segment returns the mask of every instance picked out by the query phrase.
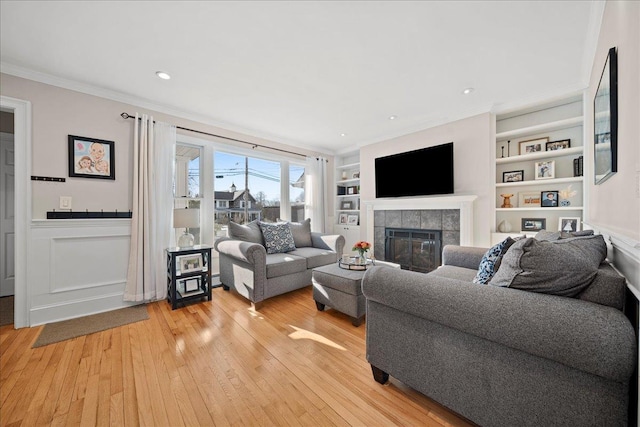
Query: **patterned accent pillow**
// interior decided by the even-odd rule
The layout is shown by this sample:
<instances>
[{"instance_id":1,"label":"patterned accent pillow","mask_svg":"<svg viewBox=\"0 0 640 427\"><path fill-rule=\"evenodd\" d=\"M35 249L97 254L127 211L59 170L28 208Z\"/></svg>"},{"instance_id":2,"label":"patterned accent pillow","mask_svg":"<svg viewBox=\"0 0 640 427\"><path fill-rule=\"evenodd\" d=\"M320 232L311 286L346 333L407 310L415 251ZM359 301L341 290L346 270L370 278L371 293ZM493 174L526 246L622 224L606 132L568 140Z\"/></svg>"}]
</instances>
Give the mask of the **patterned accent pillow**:
<instances>
[{"instance_id":1,"label":"patterned accent pillow","mask_svg":"<svg viewBox=\"0 0 640 427\"><path fill-rule=\"evenodd\" d=\"M295 250L296 248L291 230L288 223L274 223L258 222L263 235L266 249L268 254L279 253L284 253Z\"/></svg>"},{"instance_id":2,"label":"patterned accent pillow","mask_svg":"<svg viewBox=\"0 0 640 427\"><path fill-rule=\"evenodd\" d=\"M502 257L507 250L515 241L515 240L508 236L506 239L495 245L488 250L483 257L480 263L478 271L472 282L478 284L487 284L498 270Z\"/></svg>"}]
</instances>

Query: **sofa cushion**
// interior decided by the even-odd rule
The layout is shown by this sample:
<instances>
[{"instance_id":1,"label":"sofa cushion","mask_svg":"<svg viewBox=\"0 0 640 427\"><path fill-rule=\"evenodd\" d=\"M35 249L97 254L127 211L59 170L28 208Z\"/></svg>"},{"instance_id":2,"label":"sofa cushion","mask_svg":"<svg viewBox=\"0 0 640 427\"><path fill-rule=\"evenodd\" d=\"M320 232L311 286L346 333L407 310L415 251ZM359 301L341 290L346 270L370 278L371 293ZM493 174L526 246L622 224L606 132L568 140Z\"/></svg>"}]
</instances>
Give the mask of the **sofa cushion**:
<instances>
[{"instance_id":1,"label":"sofa cushion","mask_svg":"<svg viewBox=\"0 0 640 427\"><path fill-rule=\"evenodd\" d=\"M471 283L477 273L477 270L464 267L453 265L443 265L432 271L426 273L435 277L441 277L463 281Z\"/></svg>"},{"instance_id":2,"label":"sofa cushion","mask_svg":"<svg viewBox=\"0 0 640 427\"><path fill-rule=\"evenodd\" d=\"M266 249L268 254L281 253L289 252L296 249L290 227L288 223L269 223L260 221L259 226L262 231Z\"/></svg>"},{"instance_id":3,"label":"sofa cushion","mask_svg":"<svg viewBox=\"0 0 640 427\"><path fill-rule=\"evenodd\" d=\"M228 234L230 238L263 245L265 244L262 232L259 226L257 221L253 221L244 225L240 224L230 221L228 228Z\"/></svg>"},{"instance_id":4,"label":"sofa cushion","mask_svg":"<svg viewBox=\"0 0 640 427\"><path fill-rule=\"evenodd\" d=\"M588 287L577 296L576 298L612 307L622 311L624 308L626 289L626 281L624 277L617 273L613 267L606 261L601 264L593 281Z\"/></svg>"},{"instance_id":5,"label":"sofa cushion","mask_svg":"<svg viewBox=\"0 0 640 427\"><path fill-rule=\"evenodd\" d=\"M289 275L296 273L307 271L307 263L306 259L289 253L277 253L273 254L267 255L266 260L266 275L267 279Z\"/></svg>"},{"instance_id":6,"label":"sofa cushion","mask_svg":"<svg viewBox=\"0 0 640 427\"><path fill-rule=\"evenodd\" d=\"M476 275L471 282L478 284L487 284L498 270L502 257L509 248L515 241L511 237L507 237L506 239L493 246L486 252L481 261Z\"/></svg>"},{"instance_id":7,"label":"sofa cushion","mask_svg":"<svg viewBox=\"0 0 640 427\"><path fill-rule=\"evenodd\" d=\"M308 247L312 246L311 232L310 221L310 217L301 222L289 222L290 227L294 242L296 248Z\"/></svg>"},{"instance_id":8,"label":"sofa cushion","mask_svg":"<svg viewBox=\"0 0 640 427\"><path fill-rule=\"evenodd\" d=\"M337 253L331 250L324 249L311 247L303 247L301 248L297 248L293 251L288 253L293 255L300 256L307 260L307 268L310 269L321 266L337 262Z\"/></svg>"},{"instance_id":9,"label":"sofa cushion","mask_svg":"<svg viewBox=\"0 0 640 427\"><path fill-rule=\"evenodd\" d=\"M489 285L515 288L533 292L538 292L570 297L574 297L584 290L594 279L601 263L606 257L606 245L601 235L578 237L553 241L540 241L534 238L528 238L515 242L503 256L501 266L490 281Z\"/></svg>"}]
</instances>

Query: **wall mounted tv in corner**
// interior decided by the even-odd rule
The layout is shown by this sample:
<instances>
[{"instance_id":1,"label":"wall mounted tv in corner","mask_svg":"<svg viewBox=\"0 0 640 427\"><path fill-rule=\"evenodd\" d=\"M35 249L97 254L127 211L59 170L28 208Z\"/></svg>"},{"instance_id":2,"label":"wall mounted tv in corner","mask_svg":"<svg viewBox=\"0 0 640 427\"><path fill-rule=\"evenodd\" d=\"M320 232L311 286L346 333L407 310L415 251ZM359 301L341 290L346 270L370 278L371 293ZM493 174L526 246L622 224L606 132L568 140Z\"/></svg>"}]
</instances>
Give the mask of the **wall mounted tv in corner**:
<instances>
[{"instance_id":1,"label":"wall mounted tv in corner","mask_svg":"<svg viewBox=\"0 0 640 427\"><path fill-rule=\"evenodd\" d=\"M454 165L453 142L443 144L382 157L375 158L375 182L376 198L414 196L422 196L454 193Z\"/></svg>"}]
</instances>

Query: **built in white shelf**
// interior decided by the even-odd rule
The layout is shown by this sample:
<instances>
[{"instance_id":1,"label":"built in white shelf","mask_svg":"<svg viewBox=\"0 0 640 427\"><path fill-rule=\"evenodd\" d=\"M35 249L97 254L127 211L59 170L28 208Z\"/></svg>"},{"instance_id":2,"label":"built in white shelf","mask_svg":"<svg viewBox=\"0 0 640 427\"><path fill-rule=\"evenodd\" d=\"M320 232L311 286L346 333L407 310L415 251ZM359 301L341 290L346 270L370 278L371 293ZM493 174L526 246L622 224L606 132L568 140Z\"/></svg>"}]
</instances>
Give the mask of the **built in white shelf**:
<instances>
[{"instance_id":1,"label":"built in white shelf","mask_svg":"<svg viewBox=\"0 0 640 427\"><path fill-rule=\"evenodd\" d=\"M340 180L336 182L337 185L346 184L354 184L359 183L360 179L358 178L354 178L352 179Z\"/></svg>"},{"instance_id":2,"label":"built in white shelf","mask_svg":"<svg viewBox=\"0 0 640 427\"><path fill-rule=\"evenodd\" d=\"M496 187L513 187L532 186L553 184L572 183L579 182L583 182L583 176L577 176L579 177L555 178L553 179L535 180L520 181L503 183L496 183Z\"/></svg>"},{"instance_id":3,"label":"built in white shelf","mask_svg":"<svg viewBox=\"0 0 640 427\"><path fill-rule=\"evenodd\" d=\"M496 159L496 164L514 163L518 162L535 160L549 158L555 158L560 156L580 154L580 156L583 152L583 146L578 146L576 147L572 147L559 150L543 151L528 154L499 158Z\"/></svg>"},{"instance_id":4,"label":"built in white shelf","mask_svg":"<svg viewBox=\"0 0 640 427\"><path fill-rule=\"evenodd\" d=\"M336 169L340 170L341 169L349 169L358 168L360 164L358 163L353 163L349 164L341 165L336 166Z\"/></svg>"},{"instance_id":5,"label":"built in white shelf","mask_svg":"<svg viewBox=\"0 0 640 427\"><path fill-rule=\"evenodd\" d=\"M515 129L510 131L501 132L496 134L496 140L500 141L529 135L533 135L541 132L558 130L576 126L583 126L583 116L578 116L570 118L527 127Z\"/></svg>"},{"instance_id":6,"label":"built in white shelf","mask_svg":"<svg viewBox=\"0 0 640 427\"><path fill-rule=\"evenodd\" d=\"M504 212L511 211L570 211L583 210L583 206L568 206L566 207L533 207L519 208L521 207L513 208L496 208L496 211L500 211Z\"/></svg>"}]
</instances>

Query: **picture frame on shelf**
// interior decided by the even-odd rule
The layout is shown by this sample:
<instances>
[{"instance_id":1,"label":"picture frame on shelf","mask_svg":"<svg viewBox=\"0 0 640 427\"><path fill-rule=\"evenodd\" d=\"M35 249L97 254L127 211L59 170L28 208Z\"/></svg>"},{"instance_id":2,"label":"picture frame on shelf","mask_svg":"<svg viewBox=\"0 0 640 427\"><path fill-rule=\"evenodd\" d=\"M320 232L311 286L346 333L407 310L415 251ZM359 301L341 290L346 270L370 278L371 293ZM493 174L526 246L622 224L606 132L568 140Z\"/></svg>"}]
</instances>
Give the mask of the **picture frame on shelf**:
<instances>
[{"instance_id":1,"label":"picture frame on shelf","mask_svg":"<svg viewBox=\"0 0 640 427\"><path fill-rule=\"evenodd\" d=\"M349 210L353 209L353 202L351 201L342 201L341 205L341 209L345 210Z\"/></svg>"},{"instance_id":2,"label":"picture frame on shelf","mask_svg":"<svg viewBox=\"0 0 640 427\"><path fill-rule=\"evenodd\" d=\"M184 279L180 281L181 289L185 292L192 292L200 290L200 277L192 277L194 278Z\"/></svg>"},{"instance_id":3,"label":"picture frame on shelf","mask_svg":"<svg viewBox=\"0 0 640 427\"><path fill-rule=\"evenodd\" d=\"M531 191L527 192L519 192L518 195L519 207L528 207L532 208L541 206L541 193L537 191L534 192Z\"/></svg>"},{"instance_id":4,"label":"picture frame on shelf","mask_svg":"<svg viewBox=\"0 0 640 427\"><path fill-rule=\"evenodd\" d=\"M339 224L347 224L348 216L346 213L340 213L339 216Z\"/></svg>"},{"instance_id":5,"label":"picture frame on shelf","mask_svg":"<svg viewBox=\"0 0 640 427\"><path fill-rule=\"evenodd\" d=\"M352 214L354 215L348 215L347 224L350 225L358 225L358 215L356 214Z\"/></svg>"},{"instance_id":6,"label":"picture frame on shelf","mask_svg":"<svg viewBox=\"0 0 640 427\"><path fill-rule=\"evenodd\" d=\"M559 231L564 232L571 232L580 231L581 225L581 217L560 217L558 227L559 227Z\"/></svg>"},{"instance_id":7,"label":"picture frame on shelf","mask_svg":"<svg viewBox=\"0 0 640 427\"><path fill-rule=\"evenodd\" d=\"M546 218L521 218L521 231L540 231L546 229Z\"/></svg>"},{"instance_id":8,"label":"picture frame on shelf","mask_svg":"<svg viewBox=\"0 0 640 427\"><path fill-rule=\"evenodd\" d=\"M554 151L563 149L570 148L570 139L564 139L566 140L562 140L547 142L545 145L546 151Z\"/></svg>"},{"instance_id":9,"label":"picture frame on shelf","mask_svg":"<svg viewBox=\"0 0 640 427\"><path fill-rule=\"evenodd\" d=\"M347 195L353 195L358 194L357 188L359 188L356 186L351 186L347 187Z\"/></svg>"},{"instance_id":10,"label":"picture frame on shelf","mask_svg":"<svg viewBox=\"0 0 640 427\"><path fill-rule=\"evenodd\" d=\"M360 171L357 171L352 174L352 179L359 179L360 177Z\"/></svg>"},{"instance_id":11,"label":"picture frame on shelf","mask_svg":"<svg viewBox=\"0 0 640 427\"><path fill-rule=\"evenodd\" d=\"M543 191L540 196L541 202L541 207L558 207L559 205L559 191Z\"/></svg>"},{"instance_id":12,"label":"picture frame on shelf","mask_svg":"<svg viewBox=\"0 0 640 427\"><path fill-rule=\"evenodd\" d=\"M504 183L511 182L520 182L524 180L524 170L517 170L515 171L507 171L503 172L502 182Z\"/></svg>"},{"instance_id":13,"label":"picture frame on shelf","mask_svg":"<svg viewBox=\"0 0 640 427\"><path fill-rule=\"evenodd\" d=\"M551 179L555 178L555 161L551 160L544 160L546 161L535 162L535 179L538 180Z\"/></svg>"},{"instance_id":14,"label":"picture frame on shelf","mask_svg":"<svg viewBox=\"0 0 640 427\"><path fill-rule=\"evenodd\" d=\"M519 154L521 155L544 151L543 148L543 144L549 143L549 137L543 137L519 142Z\"/></svg>"},{"instance_id":15,"label":"picture frame on shelf","mask_svg":"<svg viewBox=\"0 0 640 427\"><path fill-rule=\"evenodd\" d=\"M594 121L593 125L594 133L594 185L599 185L617 172L617 139L618 117L618 91L617 74L618 68L616 47L611 47L608 52L594 99Z\"/></svg>"},{"instance_id":16,"label":"picture frame on shelf","mask_svg":"<svg viewBox=\"0 0 640 427\"><path fill-rule=\"evenodd\" d=\"M177 258L177 261L180 267L180 273L183 274L192 272L203 271L203 262L201 254L194 254L192 255L184 255Z\"/></svg>"}]
</instances>

